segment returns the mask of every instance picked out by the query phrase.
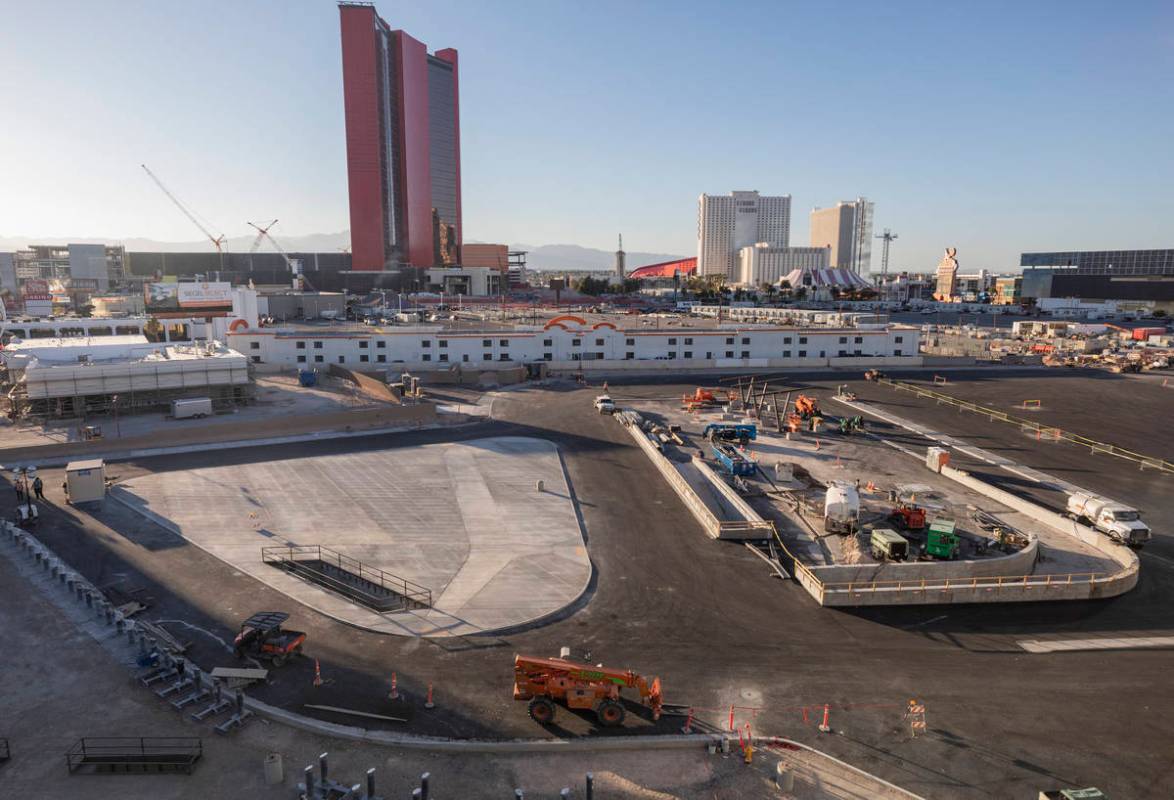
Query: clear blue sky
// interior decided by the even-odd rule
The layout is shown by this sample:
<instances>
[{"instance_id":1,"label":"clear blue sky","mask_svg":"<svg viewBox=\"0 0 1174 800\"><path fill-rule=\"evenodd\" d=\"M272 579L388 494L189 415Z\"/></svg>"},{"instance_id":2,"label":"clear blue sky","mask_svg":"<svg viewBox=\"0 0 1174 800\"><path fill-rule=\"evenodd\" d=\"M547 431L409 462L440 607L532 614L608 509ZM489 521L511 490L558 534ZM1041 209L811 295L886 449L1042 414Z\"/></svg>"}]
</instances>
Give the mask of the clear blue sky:
<instances>
[{"instance_id":1,"label":"clear blue sky","mask_svg":"<svg viewBox=\"0 0 1174 800\"><path fill-rule=\"evenodd\" d=\"M536 244L573 243L610 249L621 230L629 250L695 253L697 194L744 189L793 194L793 244L807 244L807 211L862 194L876 201L876 227L896 230L894 266L930 269L946 245L958 246L963 268L1016 266L1020 250L1174 247L1174 3L1165 2L701 2L488 2L482 0L376 3L381 16L434 48L460 50L465 237ZM185 201L231 236L246 234L245 220L278 217L287 236L348 228L338 21L335 3L318 1L59 2L5 2L0 40L0 235L141 237L189 241L199 236L138 169L144 161Z\"/></svg>"}]
</instances>

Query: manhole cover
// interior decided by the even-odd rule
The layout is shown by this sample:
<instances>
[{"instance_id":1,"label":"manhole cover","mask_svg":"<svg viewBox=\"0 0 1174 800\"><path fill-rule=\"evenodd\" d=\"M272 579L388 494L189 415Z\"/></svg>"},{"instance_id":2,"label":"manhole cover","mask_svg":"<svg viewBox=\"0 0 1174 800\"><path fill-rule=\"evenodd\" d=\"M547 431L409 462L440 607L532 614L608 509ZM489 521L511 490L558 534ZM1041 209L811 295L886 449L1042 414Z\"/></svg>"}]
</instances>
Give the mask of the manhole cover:
<instances>
[{"instance_id":1,"label":"manhole cover","mask_svg":"<svg viewBox=\"0 0 1174 800\"><path fill-rule=\"evenodd\" d=\"M740 693L741 698L748 701L760 701L762 696L760 691L753 689L743 689Z\"/></svg>"}]
</instances>

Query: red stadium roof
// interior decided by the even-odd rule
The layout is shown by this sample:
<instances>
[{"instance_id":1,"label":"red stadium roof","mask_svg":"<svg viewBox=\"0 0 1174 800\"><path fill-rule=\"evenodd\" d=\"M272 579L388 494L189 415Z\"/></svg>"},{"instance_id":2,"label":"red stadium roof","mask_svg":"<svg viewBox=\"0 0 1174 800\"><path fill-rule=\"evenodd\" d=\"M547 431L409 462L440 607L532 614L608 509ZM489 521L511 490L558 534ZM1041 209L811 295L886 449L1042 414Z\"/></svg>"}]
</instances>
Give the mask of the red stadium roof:
<instances>
[{"instance_id":1,"label":"red stadium roof","mask_svg":"<svg viewBox=\"0 0 1174 800\"><path fill-rule=\"evenodd\" d=\"M654 278L671 278L676 272L685 275L691 275L696 271L697 263L697 257L665 262L643 266L632 271L628 274L629 278L641 279Z\"/></svg>"}]
</instances>

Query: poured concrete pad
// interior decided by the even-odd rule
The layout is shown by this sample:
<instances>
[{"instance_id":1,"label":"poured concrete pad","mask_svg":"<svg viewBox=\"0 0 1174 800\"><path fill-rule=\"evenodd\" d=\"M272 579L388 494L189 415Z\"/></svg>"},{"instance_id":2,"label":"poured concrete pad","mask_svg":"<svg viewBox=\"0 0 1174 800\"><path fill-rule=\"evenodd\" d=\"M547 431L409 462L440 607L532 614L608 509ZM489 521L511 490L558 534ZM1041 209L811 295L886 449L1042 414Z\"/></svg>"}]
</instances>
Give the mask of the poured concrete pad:
<instances>
[{"instance_id":1,"label":"poured concrete pad","mask_svg":"<svg viewBox=\"0 0 1174 800\"><path fill-rule=\"evenodd\" d=\"M430 636L462 635L517 626L552 614L574 602L587 588L592 568L557 447L543 439L499 437L458 443L167 472L140 476L115 489L114 496L237 568L324 613L354 625L389 633ZM432 591L433 609L379 614L262 563L261 547L288 544L325 546L384 571L428 587Z\"/></svg>"}]
</instances>

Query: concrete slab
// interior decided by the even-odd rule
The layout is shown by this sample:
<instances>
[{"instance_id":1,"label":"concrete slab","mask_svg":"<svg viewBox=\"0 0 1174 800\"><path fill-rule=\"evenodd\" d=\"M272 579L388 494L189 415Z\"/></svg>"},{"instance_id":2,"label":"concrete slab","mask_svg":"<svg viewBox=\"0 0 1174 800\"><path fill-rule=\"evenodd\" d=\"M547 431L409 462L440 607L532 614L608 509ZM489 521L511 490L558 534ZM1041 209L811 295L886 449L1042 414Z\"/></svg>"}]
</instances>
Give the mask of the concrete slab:
<instances>
[{"instance_id":1,"label":"concrete slab","mask_svg":"<svg viewBox=\"0 0 1174 800\"><path fill-rule=\"evenodd\" d=\"M1017 643L1024 651L1035 654L1061 652L1071 652L1095 650L1151 648L1174 648L1174 636L1143 636L1141 637L1052 640L1022 640Z\"/></svg>"},{"instance_id":2,"label":"concrete slab","mask_svg":"<svg viewBox=\"0 0 1174 800\"><path fill-rule=\"evenodd\" d=\"M116 488L111 495L244 572L327 615L356 626L385 633L425 636L457 636L515 627L554 614L576 600L587 587L592 572L570 487L556 446L545 440L520 437L499 437L457 443L215 467L142 475ZM432 590L433 609L379 614L262 563L262 546L319 544Z\"/></svg>"}]
</instances>

